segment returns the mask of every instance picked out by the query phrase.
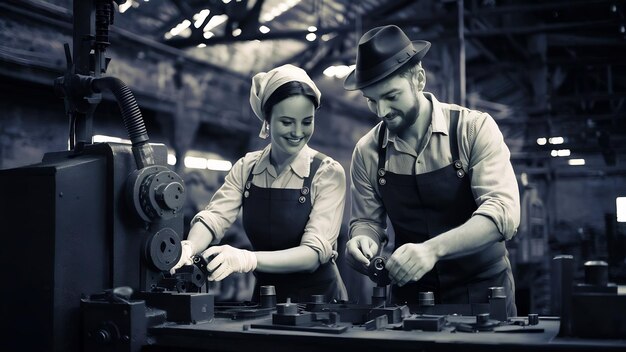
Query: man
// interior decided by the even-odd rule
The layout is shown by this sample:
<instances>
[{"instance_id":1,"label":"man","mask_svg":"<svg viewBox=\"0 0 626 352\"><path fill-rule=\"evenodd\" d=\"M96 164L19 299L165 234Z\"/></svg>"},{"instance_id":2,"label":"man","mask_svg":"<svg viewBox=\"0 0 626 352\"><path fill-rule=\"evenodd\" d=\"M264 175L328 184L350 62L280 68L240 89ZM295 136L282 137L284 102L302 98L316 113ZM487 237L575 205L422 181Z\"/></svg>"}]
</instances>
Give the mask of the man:
<instances>
[{"instance_id":1,"label":"man","mask_svg":"<svg viewBox=\"0 0 626 352\"><path fill-rule=\"evenodd\" d=\"M350 225L350 239L346 245L347 259L356 270L366 272L370 259L377 255L382 244L387 242L386 219L390 219L395 233L394 250L386 264L392 284L392 300L397 303L417 303L419 291L434 291L436 303L486 303L489 286L505 287L508 316L515 316L514 285L510 264L504 241L513 238L519 224L520 206L518 186L510 160L510 153L494 120L487 114L450 104L440 103L432 94L424 92L426 77L421 61L431 45L425 41L411 41L401 29L395 26L382 26L366 32L359 41L355 68L344 80L344 89L361 91L369 106L382 120L357 143L352 157L351 174L352 211Z\"/></svg>"}]
</instances>

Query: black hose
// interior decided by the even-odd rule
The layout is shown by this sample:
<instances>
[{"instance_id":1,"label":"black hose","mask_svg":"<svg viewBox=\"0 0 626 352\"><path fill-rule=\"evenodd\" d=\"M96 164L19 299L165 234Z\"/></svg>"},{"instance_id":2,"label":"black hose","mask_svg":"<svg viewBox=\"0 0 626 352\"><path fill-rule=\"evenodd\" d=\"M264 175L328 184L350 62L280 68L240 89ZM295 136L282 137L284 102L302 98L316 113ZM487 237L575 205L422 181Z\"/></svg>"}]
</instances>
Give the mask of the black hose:
<instances>
[{"instance_id":1,"label":"black hose","mask_svg":"<svg viewBox=\"0 0 626 352\"><path fill-rule=\"evenodd\" d=\"M114 96L121 110L124 124L128 135L133 147L133 150L138 168L142 168L146 166L154 164L154 159L152 153L152 149L148 143L149 139L142 115L134 96L130 90L120 79L113 77L101 77L93 80L92 85L95 92L101 92L108 89Z\"/></svg>"}]
</instances>

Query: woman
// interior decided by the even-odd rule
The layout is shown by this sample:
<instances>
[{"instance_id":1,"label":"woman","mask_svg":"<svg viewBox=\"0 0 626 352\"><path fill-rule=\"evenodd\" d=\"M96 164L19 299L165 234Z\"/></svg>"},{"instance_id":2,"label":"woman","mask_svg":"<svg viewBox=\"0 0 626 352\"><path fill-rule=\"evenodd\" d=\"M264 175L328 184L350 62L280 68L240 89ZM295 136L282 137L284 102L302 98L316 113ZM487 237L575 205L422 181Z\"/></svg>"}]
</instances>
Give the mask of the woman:
<instances>
[{"instance_id":1,"label":"woman","mask_svg":"<svg viewBox=\"0 0 626 352\"><path fill-rule=\"evenodd\" d=\"M209 280L219 281L234 272L254 272L257 278L254 299L258 299L258 288L264 285L275 285L278 302L285 302L287 297L296 302L308 302L312 294L324 295L326 301L347 299L345 287L334 262L337 255L335 250L344 208L346 186L345 173L341 165L331 158L310 148L307 144L313 133L315 110L319 107L321 94L306 72L292 65L286 65L255 75L252 80L250 103L255 114L262 122L260 138L271 137L271 143L264 149L247 154L235 164L205 210L201 211L194 217L188 239L182 242L183 254L175 269L190 262L190 256L199 252L210 261L207 267L210 273ZM226 230L236 218L241 207L243 211L243 225L252 245L252 252L226 245L217 246Z\"/></svg>"}]
</instances>

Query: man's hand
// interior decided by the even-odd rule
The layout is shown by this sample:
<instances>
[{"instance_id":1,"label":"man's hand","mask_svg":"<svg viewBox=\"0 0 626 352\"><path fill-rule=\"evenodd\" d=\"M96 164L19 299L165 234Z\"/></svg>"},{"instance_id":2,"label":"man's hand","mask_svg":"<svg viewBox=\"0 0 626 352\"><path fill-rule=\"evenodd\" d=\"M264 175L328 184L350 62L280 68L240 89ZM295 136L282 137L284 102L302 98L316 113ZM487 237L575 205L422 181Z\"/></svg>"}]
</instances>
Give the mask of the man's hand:
<instances>
[{"instance_id":1,"label":"man's hand","mask_svg":"<svg viewBox=\"0 0 626 352\"><path fill-rule=\"evenodd\" d=\"M386 263L386 267L392 282L399 286L403 286L410 281L416 281L420 279L433 268L438 259L436 253L431 246L423 243L413 244L415 243L409 243L403 245L396 250L394 252Z\"/></svg>"},{"instance_id":2,"label":"man's hand","mask_svg":"<svg viewBox=\"0 0 626 352\"><path fill-rule=\"evenodd\" d=\"M176 270L185 265L192 265L193 263L191 257L195 254L194 247L193 243L187 240L181 241L182 253L180 258L176 265L169 271L173 275Z\"/></svg>"},{"instance_id":3,"label":"man's hand","mask_svg":"<svg viewBox=\"0 0 626 352\"><path fill-rule=\"evenodd\" d=\"M257 259L255 254L251 251L235 248L228 245L210 247L201 254L208 262L207 269L210 274L207 280L214 281L221 281L233 272L244 273L255 270L257 266Z\"/></svg>"},{"instance_id":4,"label":"man's hand","mask_svg":"<svg viewBox=\"0 0 626 352\"><path fill-rule=\"evenodd\" d=\"M347 263L354 269L365 275L368 275L368 268L370 261L378 252L379 245L372 238L365 236L356 236L349 240L346 244Z\"/></svg>"}]
</instances>

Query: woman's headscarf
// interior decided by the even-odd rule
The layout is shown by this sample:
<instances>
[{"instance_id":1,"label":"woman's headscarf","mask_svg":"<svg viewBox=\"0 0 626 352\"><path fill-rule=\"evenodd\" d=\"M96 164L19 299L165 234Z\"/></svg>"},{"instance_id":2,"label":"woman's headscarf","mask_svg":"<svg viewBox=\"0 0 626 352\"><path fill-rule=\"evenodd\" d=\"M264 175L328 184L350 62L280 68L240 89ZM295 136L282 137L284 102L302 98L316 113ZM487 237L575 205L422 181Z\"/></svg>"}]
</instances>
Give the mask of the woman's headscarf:
<instances>
[{"instance_id":1,"label":"woman's headscarf","mask_svg":"<svg viewBox=\"0 0 626 352\"><path fill-rule=\"evenodd\" d=\"M318 106L320 102L321 94L315 84L303 69L288 64L274 68L268 72L261 72L256 74L252 79L252 83L250 95L250 102L252 109L257 117L264 122L258 137L267 138L267 122L263 115L263 109L264 105L277 88L288 82L297 81L307 85L313 90Z\"/></svg>"}]
</instances>

